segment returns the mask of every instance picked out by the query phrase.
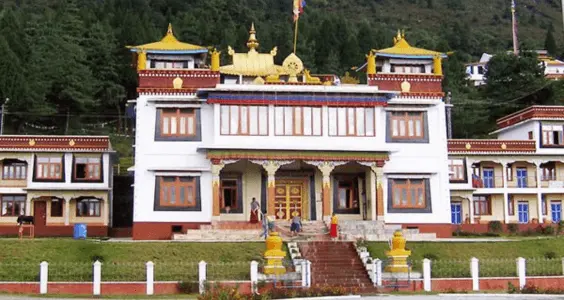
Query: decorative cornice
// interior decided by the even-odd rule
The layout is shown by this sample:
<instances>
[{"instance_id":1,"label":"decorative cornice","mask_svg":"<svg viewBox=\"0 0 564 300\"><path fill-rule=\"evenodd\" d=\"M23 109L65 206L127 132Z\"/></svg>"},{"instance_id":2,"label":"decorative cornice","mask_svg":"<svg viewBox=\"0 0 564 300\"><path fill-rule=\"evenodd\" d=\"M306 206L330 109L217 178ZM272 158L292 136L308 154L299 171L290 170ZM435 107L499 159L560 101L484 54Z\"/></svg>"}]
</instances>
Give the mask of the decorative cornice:
<instances>
[{"instance_id":1,"label":"decorative cornice","mask_svg":"<svg viewBox=\"0 0 564 300\"><path fill-rule=\"evenodd\" d=\"M205 70L184 70L180 69L176 70L175 69L165 70L149 69L145 69L147 70L142 70L138 71L139 77L175 77L179 76L182 77L205 78L219 78L221 74L217 71Z\"/></svg>"},{"instance_id":2,"label":"decorative cornice","mask_svg":"<svg viewBox=\"0 0 564 300\"><path fill-rule=\"evenodd\" d=\"M526 141L518 140L484 140L462 139L457 139L455 140L448 140L448 150L449 154L467 153L465 154L474 153L486 154L489 153L526 153L528 154L536 152L536 146L535 141L524 140Z\"/></svg>"},{"instance_id":3,"label":"decorative cornice","mask_svg":"<svg viewBox=\"0 0 564 300\"><path fill-rule=\"evenodd\" d=\"M319 161L367 161L372 162L385 161L389 160L388 153L352 152L348 152L344 151L340 152L324 151L297 151L275 150L270 151L258 150L208 150L207 154L207 158L213 161L238 159L261 160L281 160L285 161L290 160Z\"/></svg>"},{"instance_id":4,"label":"decorative cornice","mask_svg":"<svg viewBox=\"0 0 564 300\"><path fill-rule=\"evenodd\" d=\"M564 119L564 106L532 106L525 109L516 112L507 116L501 118L497 120L497 124L499 128L503 128L511 126L521 122L527 120L535 118L549 118L561 120Z\"/></svg>"},{"instance_id":5,"label":"decorative cornice","mask_svg":"<svg viewBox=\"0 0 564 300\"><path fill-rule=\"evenodd\" d=\"M443 92L403 92L398 96L401 97L410 98L429 99L443 98L446 94Z\"/></svg>"},{"instance_id":6,"label":"decorative cornice","mask_svg":"<svg viewBox=\"0 0 564 300\"><path fill-rule=\"evenodd\" d=\"M386 106L390 97L379 95L359 95L341 94L337 93L333 94L317 94L295 93L290 94L286 93L238 93L210 92L207 103L231 104L262 105L298 105L321 106Z\"/></svg>"},{"instance_id":7,"label":"decorative cornice","mask_svg":"<svg viewBox=\"0 0 564 300\"><path fill-rule=\"evenodd\" d=\"M138 94L143 95L153 95L166 96L170 95L179 96L195 96L198 89L194 88L182 88L178 89L170 88L137 88L137 90Z\"/></svg>"},{"instance_id":8,"label":"decorative cornice","mask_svg":"<svg viewBox=\"0 0 564 300\"><path fill-rule=\"evenodd\" d=\"M268 85L292 85L299 86L316 85L323 85L323 83L316 83L298 82L266 82L263 84Z\"/></svg>"},{"instance_id":9,"label":"decorative cornice","mask_svg":"<svg viewBox=\"0 0 564 300\"><path fill-rule=\"evenodd\" d=\"M105 136L0 136L0 151L19 151L23 152L38 151L51 151L102 152L112 151L110 143L109 137Z\"/></svg>"},{"instance_id":10,"label":"decorative cornice","mask_svg":"<svg viewBox=\"0 0 564 300\"><path fill-rule=\"evenodd\" d=\"M397 73L387 74L378 73L376 74L372 74L368 75L368 80L379 81L402 81L407 80L413 82L417 81L426 82L440 82L444 79L442 75L426 74L395 74Z\"/></svg>"}]
</instances>

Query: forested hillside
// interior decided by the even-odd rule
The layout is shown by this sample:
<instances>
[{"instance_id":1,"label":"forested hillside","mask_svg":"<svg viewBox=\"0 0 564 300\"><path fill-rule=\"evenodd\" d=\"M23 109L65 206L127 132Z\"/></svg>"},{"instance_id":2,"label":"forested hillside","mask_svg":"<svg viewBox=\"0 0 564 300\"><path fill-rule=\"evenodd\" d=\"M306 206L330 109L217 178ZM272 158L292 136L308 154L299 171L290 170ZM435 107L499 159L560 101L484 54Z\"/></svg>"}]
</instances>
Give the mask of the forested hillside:
<instances>
[{"instance_id":1,"label":"forested hillside","mask_svg":"<svg viewBox=\"0 0 564 300\"><path fill-rule=\"evenodd\" d=\"M125 130L124 110L127 99L135 99L136 77L130 54L125 46L155 41L162 37L169 22L173 24L176 36L183 41L223 49L232 44L236 50L244 50L250 23L255 23L262 50L278 46L278 60L286 57L292 49L293 29L291 18L292 0L3 0L0 24L0 99L10 98L5 132L12 133L88 134L121 132ZM477 59L484 52L497 53L511 48L511 25L510 0L309 0L300 20L298 54L308 68L315 72L342 74L363 63L365 53L374 48L390 47L397 28L405 29L407 38L411 45L455 53L445 64L445 88L452 92L455 105L455 134L460 137L480 136L489 130L498 114L533 103L552 103L559 100L559 87L548 83L534 74L515 91L511 86L501 86L512 93L499 94L499 87L494 91L480 91L465 87L463 63ZM550 51L555 55L564 54L560 0L517 0L518 6L520 41L524 49L544 48L547 35ZM524 62L508 59L505 63L518 65ZM523 101L517 99L532 93L536 95ZM351 72L362 79L363 74ZM476 121L482 126L472 126Z\"/></svg>"}]
</instances>

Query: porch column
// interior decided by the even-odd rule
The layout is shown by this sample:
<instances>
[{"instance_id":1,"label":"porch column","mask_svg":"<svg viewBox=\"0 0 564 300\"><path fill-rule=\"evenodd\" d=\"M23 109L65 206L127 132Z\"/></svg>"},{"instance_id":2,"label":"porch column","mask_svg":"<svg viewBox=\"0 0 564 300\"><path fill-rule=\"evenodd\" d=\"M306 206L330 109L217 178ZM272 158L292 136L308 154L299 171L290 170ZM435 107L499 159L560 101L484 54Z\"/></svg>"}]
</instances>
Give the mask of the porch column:
<instances>
[{"instance_id":1,"label":"porch column","mask_svg":"<svg viewBox=\"0 0 564 300\"><path fill-rule=\"evenodd\" d=\"M544 220L542 212L543 205L542 204L542 193L540 188L541 186L541 182L542 178L541 177L542 171L541 166L541 162L534 162L534 163L536 167L536 180L537 200L538 221L539 224L543 224Z\"/></svg>"},{"instance_id":2,"label":"porch column","mask_svg":"<svg viewBox=\"0 0 564 300\"><path fill-rule=\"evenodd\" d=\"M108 199L101 199L104 201L101 201L101 213L103 217L103 225L104 225L108 226L109 214L109 203Z\"/></svg>"},{"instance_id":3,"label":"porch column","mask_svg":"<svg viewBox=\"0 0 564 300\"><path fill-rule=\"evenodd\" d=\"M467 199L469 202L469 212L470 224L474 224L474 203L472 195L471 197L468 197Z\"/></svg>"},{"instance_id":4,"label":"porch column","mask_svg":"<svg viewBox=\"0 0 564 300\"><path fill-rule=\"evenodd\" d=\"M70 199L65 198L64 201L65 208L64 213L64 225L67 225L67 227L70 223Z\"/></svg>"},{"instance_id":5,"label":"porch column","mask_svg":"<svg viewBox=\"0 0 564 300\"><path fill-rule=\"evenodd\" d=\"M323 177L323 187L322 192L323 206L322 204L323 210L323 218L331 216L332 212L332 206L330 202L331 196L331 178L330 176L335 167L334 163L328 162L324 162L317 166L322 173Z\"/></svg>"},{"instance_id":6,"label":"porch column","mask_svg":"<svg viewBox=\"0 0 564 300\"><path fill-rule=\"evenodd\" d=\"M503 202L504 216L504 223L507 224L509 223L509 208L508 206L509 196L507 192L508 184L507 172L508 162L503 162L501 163L502 167L502 176L504 192L503 197L504 204ZM492 210L492 214L496 214L493 212L493 208ZM493 202L492 205L493 207Z\"/></svg>"},{"instance_id":7,"label":"porch column","mask_svg":"<svg viewBox=\"0 0 564 300\"><path fill-rule=\"evenodd\" d=\"M371 218L369 218L373 221L377 220L377 197L377 184L377 180L375 172L373 172L371 167L371 170L368 177L369 178L370 192L370 212Z\"/></svg>"},{"instance_id":8,"label":"porch column","mask_svg":"<svg viewBox=\"0 0 564 300\"><path fill-rule=\"evenodd\" d=\"M25 215L30 216L31 214L31 199L29 196L26 198Z\"/></svg>"},{"instance_id":9,"label":"porch column","mask_svg":"<svg viewBox=\"0 0 564 300\"><path fill-rule=\"evenodd\" d=\"M275 175L277 171L281 165L279 162L273 161L267 161L261 165L266 170L267 174L267 215L274 216L275 214Z\"/></svg>"},{"instance_id":10,"label":"porch column","mask_svg":"<svg viewBox=\"0 0 564 300\"><path fill-rule=\"evenodd\" d=\"M371 167L372 170L376 176L376 190L377 200L376 198L377 204L376 203L377 210L377 216L379 217L383 217L384 215L384 202L383 179L383 170L384 162L376 162L378 163L374 163Z\"/></svg>"},{"instance_id":11,"label":"porch column","mask_svg":"<svg viewBox=\"0 0 564 300\"><path fill-rule=\"evenodd\" d=\"M220 161L212 161L211 171L212 175L212 196L213 200L212 205L212 218L219 218L220 214L220 173L225 165Z\"/></svg>"}]
</instances>

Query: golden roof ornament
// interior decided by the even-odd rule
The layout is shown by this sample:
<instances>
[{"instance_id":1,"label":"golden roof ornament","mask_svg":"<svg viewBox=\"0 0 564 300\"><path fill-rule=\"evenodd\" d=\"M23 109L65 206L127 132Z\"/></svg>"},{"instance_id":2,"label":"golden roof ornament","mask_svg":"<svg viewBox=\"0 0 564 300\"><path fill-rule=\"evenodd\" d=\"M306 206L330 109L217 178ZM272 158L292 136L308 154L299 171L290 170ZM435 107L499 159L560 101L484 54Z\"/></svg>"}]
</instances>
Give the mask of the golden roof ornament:
<instances>
[{"instance_id":1,"label":"golden roof ornament","mask_svg":"<svg viewBox=\"0 0 564 300\"><path fill-rule=\"evenodd\" d=\"M256 50L259 46L260 45L256 37L256 32L254 24L254 21L251 26L251 28L249 32L250 34L249 39L247 43L247 47L248 47L250 51L248 52L256 51Z\"/></svg>"}]
</instances>

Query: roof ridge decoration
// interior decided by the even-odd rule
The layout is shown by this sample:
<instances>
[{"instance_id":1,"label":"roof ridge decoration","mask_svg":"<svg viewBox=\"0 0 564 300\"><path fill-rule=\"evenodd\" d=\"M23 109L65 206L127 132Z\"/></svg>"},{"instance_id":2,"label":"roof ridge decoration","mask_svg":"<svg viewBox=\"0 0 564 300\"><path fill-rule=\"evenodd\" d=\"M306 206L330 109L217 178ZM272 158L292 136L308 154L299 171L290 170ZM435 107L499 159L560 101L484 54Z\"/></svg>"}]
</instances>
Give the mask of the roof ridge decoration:
<instances>
[{"instance_id":1,"label":"roof ridge decoration","mask_svg":"<svg viewBox=\"0 0 564 300\"><path fill-rule=\"evenodd\" d=\"M166 34L160 41L151 43L134 46L126 46L130 49L135 52L146 52L161 53L165 52L182 53L207 53L208 49L202 46L181 42L178 40L174 34L172 25L173 24L169 23Z\"/></svg>"},{"instance_id":2,"label":"roof ridge decoration","mask_svg":"<svg viewBox=\"0 0 564 300\"><path fill-rule=\"evenodd\" d=\"M403 58L411 58L415 57L426 58L433 58L438 56L442 58L446 58L447 56L445 53L414 47L410 45L407 41L405 37L405 30L398 30L397 35L393 38L394 46L389 48L378 50L371 50L376 54L380 56L396 57Z\"/></svg>"}]
</instances>

